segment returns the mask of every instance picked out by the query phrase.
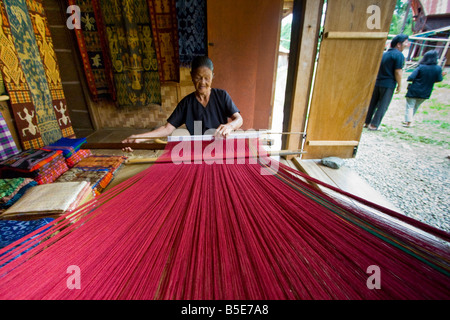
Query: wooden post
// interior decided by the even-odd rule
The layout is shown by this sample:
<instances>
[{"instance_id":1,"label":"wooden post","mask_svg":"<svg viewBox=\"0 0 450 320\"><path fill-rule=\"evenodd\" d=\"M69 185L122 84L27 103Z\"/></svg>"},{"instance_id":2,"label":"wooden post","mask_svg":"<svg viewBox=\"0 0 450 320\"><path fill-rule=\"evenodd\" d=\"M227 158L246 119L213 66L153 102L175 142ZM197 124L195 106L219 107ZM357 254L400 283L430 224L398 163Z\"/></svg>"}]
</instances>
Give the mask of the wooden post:
<instances>
[{"instance_id":1,"label":"wooden post","mask_svg":"<svg viewBox=\"0 0 450 320\"><path fill-rule=\"evenodd\" d=\"M450 35L448 41L447 41L444 48L440 58L439 61L438 65L442 67L443 69L444 67L444 61L445 57L446 57L450 42Z\"/></svg>"},{"instance_id":2,"label":"wooden post","mask_svg":"<svg viewBox=\"0 0 450 320\"><path fill-rule=\"evenodd\" d=\"M314 70L323 6L323 0L304 0L295 2L294 7L294 19L300 19L299 23L294 26L298 26L299 30L293 30L293 35L297 34L300 39L293 39L292 44L297 44L296 48L291 47L288 79L284 112L284 131L295 132L301 132L305 131L306 117ZM300 149L303 141L303 136L299 135L288 135L283 140L284 149ZM291 159L294 156L288 156L287 159Z\"/></svg>"}]
</instances>

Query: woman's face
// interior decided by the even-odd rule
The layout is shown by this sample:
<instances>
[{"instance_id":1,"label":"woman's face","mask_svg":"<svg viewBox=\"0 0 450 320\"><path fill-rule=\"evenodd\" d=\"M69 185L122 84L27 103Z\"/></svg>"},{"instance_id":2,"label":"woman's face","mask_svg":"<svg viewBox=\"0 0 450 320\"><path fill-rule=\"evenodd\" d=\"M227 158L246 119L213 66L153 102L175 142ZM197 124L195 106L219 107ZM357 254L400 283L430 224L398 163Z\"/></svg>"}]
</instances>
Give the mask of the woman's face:
<instances>
[{"instance_id":1,"label":"woman's face","mask_svg":"<svg viewBox=\"0 0 450 320\"><path fill-rule=\"evenodd\" d=\"M207 67L199 67L191 74L192 78L195 88L196 91L201 94L205 94L208 93L211 88L212 81L213 77L213 73L212 70Z\"/></svg>"}]
</instances>

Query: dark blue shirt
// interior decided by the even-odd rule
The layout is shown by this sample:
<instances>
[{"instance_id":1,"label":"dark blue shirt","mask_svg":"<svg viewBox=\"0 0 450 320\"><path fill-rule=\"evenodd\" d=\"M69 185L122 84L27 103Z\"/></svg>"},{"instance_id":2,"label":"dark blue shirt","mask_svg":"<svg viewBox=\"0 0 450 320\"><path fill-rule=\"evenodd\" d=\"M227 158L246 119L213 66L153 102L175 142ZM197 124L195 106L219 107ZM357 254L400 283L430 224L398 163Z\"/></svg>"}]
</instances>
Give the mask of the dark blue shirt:
<instances>
[{"instance_id":1,"label":"dark blue shirt","mask_svg":"<svg viewBox=\"0 0 450 320\"><path fill-rule=\"evenodd\" d=\"M439 82L443 80L441 67L437 65L426 65L422 64L417 67L407 79L407 81L414 81L408 87L406 97L415 98L428 99L431 95L435 82Z\"/></svg>"},{"instance_id":2,"label":"dark blue shirt","mask_svg":"<svg viewBox=\"0 0 450 320\"><path fill-rule=\"evenodd\" d=\"M185 124L191 135L194 135L194 121L202 121L202 135L209 129L216 129L222 124L226 124L231 116L236 112L240 112L232 100L229 94L225 90L212 88L208 104L205 108L197 99L194 93L189 94L181 100L167 121L175 127L178 127ZM200 134L199 132L195 132L195 134Z\"/></svg>"},{"instance_id":3,"label":"dark blue shirt","mask_svg":"<svg viewBox=\"0 0 450 320\"><path fill-rule=\"evenodd\" d=\"M376 86L388 88L396 88L397 83L395 79L395 70L399 69L403 69L405 59L402 53L398 49L394 48L391 48L383 54L381 63L377 77Z\"/></svg>"}]
</instances>

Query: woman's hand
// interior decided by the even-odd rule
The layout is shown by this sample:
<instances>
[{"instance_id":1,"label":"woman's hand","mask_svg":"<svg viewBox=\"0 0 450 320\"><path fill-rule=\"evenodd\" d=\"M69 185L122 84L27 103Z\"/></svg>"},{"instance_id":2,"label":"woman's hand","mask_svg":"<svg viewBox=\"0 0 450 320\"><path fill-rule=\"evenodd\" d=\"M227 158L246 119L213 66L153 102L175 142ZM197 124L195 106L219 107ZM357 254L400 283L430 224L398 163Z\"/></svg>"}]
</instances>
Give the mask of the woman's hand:
<instances>
[{"instance_id":1,"label":"woman's hand","mask_svg":"<svg viewBox=\"0 0 450 320\"><path fill-rule=\"evenodd\" d=\"M221 124L217 129L215 133L215 137L225 138L225 140L232 131L233 133L233 129L231 125L229 124Z\"/></svg>"},{"instance_id":2,"label":"woman's hand","mask_svg":"<svg viewBox=\"0 0 450 320\"><path fill-rule=\"evenodd\" d=\"M242 125L243 121L242 117L238 111L231 116L231 121L226 124L221 124L217 129L215 133L215 137L227 138L234 130L238 130Z\"/></svg>"},{"instance_id":3,"label":"woman's hand","mask_svg":"<svg viewBox=\"0 0 450 320\"><path fill-rule=\"evenodd\" d=\"M143 140L137 140L138 138L139 137L135 135L131 135L122 141L122 143L126 144L129 143L140 143L138 142ZM126 152L133 152L133 150L129 147L125 147L121 149L123 150L121 151Z\"/></svg>"},{"instance_id":4,"label":"woman's hand","mask_svg":"<svg viewBox=\"0 0 450 320\"><path fill-rule=\"evenodd\" d=\"M169 136L176 128L168 122L165 125L158 128L152 131L141 134L133 135L129 136L129 137L122 141L122 143L139 143L144 141L147 140L155 139L156 138ZM134 151L132 149L128 147L123 147L122 151L126 152L130 152Z\"/></svg>"}]
</instances>

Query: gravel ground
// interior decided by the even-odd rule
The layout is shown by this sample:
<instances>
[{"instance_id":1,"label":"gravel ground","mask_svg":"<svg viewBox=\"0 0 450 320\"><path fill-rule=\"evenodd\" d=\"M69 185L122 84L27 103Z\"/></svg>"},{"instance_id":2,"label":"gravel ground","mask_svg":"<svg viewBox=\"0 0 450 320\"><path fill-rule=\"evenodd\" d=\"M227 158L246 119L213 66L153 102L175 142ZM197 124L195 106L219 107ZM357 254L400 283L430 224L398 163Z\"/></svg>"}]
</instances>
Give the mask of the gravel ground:
<instances>
[{"instance_id":1,"label":"gravel ground","mask_svg":"<svg viewBox=\"0 0 450 320\"><path fill-rule=\"evenodd\" d=\"M431 99L424 103L414 119L414 126L410 128L403 128L401 123L404 119L405 101L405 90L395 96L382 122L381 131L369 131L364 128L356 157L352 159L344 159L345 165L357 173L405 214L410 217L441 229L450 232L450 168L450 128L440 126L436 121L444 122L450 122L450 117L448 116L450 91L449 87L439 88L435 87ZM437 112L433 106L440 102L441 108ZM426 139L427 143L417 141L418 137ZM443 82L449 83L449 79Z\"/></svg>"},{"instance_id":2,"label":"gravel ground","mask_svg":"<svg viewBox=\"0 0 450 320\"><path fill-rule=\"evenodd\" d=\"M382 136L380 132L372 132L364 130L356 157L352 159L345 159L345 165L357 173L375 189L382 193L385 197L406 215L420 221L444 230L450 232L450 203L449 199L450 191L450 184L448 178L450 174L450 160L446 157L450 154L447 149L415 143L398 141L397 139Z\"/></svg>"}]
</instances>

